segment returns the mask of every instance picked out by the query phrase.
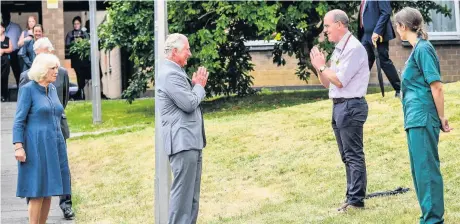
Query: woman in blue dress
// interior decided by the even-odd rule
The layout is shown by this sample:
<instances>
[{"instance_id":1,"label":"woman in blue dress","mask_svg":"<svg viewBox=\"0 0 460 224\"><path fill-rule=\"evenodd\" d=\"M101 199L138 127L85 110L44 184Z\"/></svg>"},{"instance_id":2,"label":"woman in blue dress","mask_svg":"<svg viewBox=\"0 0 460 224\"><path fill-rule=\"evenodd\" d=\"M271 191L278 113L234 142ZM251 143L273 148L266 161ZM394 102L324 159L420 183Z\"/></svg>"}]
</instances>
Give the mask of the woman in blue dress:
<instances>
[{"instance_id":1,"label":"woman in blue dress","mask_svg":"<svg viewBox=\"0 0 460 224\"><path fill-rule=\"evenodd\" d=\"M51 83L55 81L58 75L59 59L52 54L42 53L36 57L28 74L31 81L20 88L16 113L13 128L13 141L15 148L15 156L18 161L18 173L17 196L27 198L29 206L29 222L36 224L46 223L50 207L52 196L67 195L71 194L70 183L70 173L68 164L65 140L62 134L60 124L63 107L60 102L55 87Z\"/></svg>"},{"instance_id":2,"label":"woman in blue dress","mask_svg":"<svg viewBox=\"0 0 460 224\"><path fill-rule=\"evenodd\" d=\"M443 87L440 75L440 64L435 49L428 40L428 36L423 27L424 23L422 15L418 10L406 7L395 15L395 21L397 30L402 40L406 40L412 45L413 49L406 63L402 78L401 88L404 119L404 126L407 137L412 175L415 189L422 212L420 219L420 224L437 223L445 223L443 218L444 212L443 182L440 170L440 164L438 152L438 146L440 130L448 133L451 129L448 124L448 121L444 114L444 100Z\"/></svg>"}]
</instances>

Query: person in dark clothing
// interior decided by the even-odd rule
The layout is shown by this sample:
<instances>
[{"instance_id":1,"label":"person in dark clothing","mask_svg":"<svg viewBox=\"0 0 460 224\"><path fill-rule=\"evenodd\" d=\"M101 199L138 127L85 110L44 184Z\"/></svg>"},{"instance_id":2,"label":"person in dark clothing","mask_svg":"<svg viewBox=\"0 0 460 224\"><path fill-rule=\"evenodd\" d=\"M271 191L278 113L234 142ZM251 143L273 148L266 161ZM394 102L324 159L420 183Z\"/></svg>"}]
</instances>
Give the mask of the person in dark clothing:
<instances>
[{"instance_id":1,"label":"person in dark clothing","mask_svg":"<svg viewBox=\"0 0 460 224\"><path fill-rule=\"evenodd\" d=\"M389 41L395 38L395 33L390 19L392 12L390 1L386 0L374 1L366 0L362 0L359 13L359 17L358 38L366 49L368 57L369 70L371 70L374 63L375 59L373 42L377 42L377 49L379 56L381 67L395 91L395 97L400 97L401 82L396 69L389 56ZM382 38L382 42L380 42L379 38Z\"/></svg>"},{"instance_id":2,"label":"person in dark clothing","mask_svg":"<svg viewBox=\"0 0 460 224\"><path fill-rule=\"evenodd\" d=\"M70 55L71 61L71 65L74 69L77 77L78 91L76 94L78 99L84 99L84 91L83 91L85 84L86 79L91 79L91 71L90 62L88 58L82 59L80 57L77 53L71 53ZM70 48L72 44L76 41L83 39L89 39L89 36L87 32L81 29L81 17L75 16L72 21L74 29L67 34L65 42L66 48Z\"/></svg>"},{"instance_id":3,"label":"person in dark clothing","mask_svg":"<svg viewBox=\"0 0 460 224\"><path fill-rule=\"evenodd\" d=\"M12 43L13 49L13 50L9 55L10 63L16 82L17 86L19 82L19 78L21 71L18 55L19 50L18 43L21 33L21 28L18 24L11 22L11 18L10 11L6 8L8 7L2 7L2 22L4 23L5 27L5 35L8 36Z\"/></svg>"},{"instance_id":4,"label":"person in dark clothing","mask_svg":"<svg viewBox=\"0 0 460 224\"><path fill-rule=\"evenodd\" d=\"M1 101L4 102L8 100L8 81L10 70L10 62L9 55L13 50L12 41L5 34L5 25L2 21L0 29L0 35L1 47L0 51L1 59Z\"/></svg>"}]
</instances>

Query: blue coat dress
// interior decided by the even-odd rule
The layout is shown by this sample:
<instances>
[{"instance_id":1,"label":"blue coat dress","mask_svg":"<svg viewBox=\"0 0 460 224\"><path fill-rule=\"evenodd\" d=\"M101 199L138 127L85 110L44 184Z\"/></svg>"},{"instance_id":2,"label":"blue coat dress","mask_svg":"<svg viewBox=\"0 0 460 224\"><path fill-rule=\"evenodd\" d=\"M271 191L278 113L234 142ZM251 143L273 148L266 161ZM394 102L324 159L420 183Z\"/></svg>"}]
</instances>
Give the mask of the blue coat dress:
<instances>
[{"instance_id":1,"label":"blue coat dress","mask_svg":"<svg viewBox=\"0 0 460 224\"><path fill-rule=\"evenodd\" d=\"M61 117L64 109L60 102L54 85L49 83L48 90L48 94L46 89L34 81L32 81L20 88L16 114L13 129L13 143L22 142L26 153L26 162L18 162L18 173L17 196L30 198L54 196L71 194L70 179L70 174L65 141L60 127Z\"/></svg>"}]
</instances>

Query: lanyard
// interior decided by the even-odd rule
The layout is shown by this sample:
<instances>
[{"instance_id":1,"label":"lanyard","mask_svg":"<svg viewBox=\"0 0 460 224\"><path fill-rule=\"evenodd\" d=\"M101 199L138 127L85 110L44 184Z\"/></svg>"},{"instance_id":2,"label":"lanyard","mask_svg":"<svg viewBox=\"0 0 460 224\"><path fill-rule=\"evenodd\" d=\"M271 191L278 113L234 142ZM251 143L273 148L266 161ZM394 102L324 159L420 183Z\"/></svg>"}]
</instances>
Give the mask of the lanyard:
<instances>
[{"instance_id":1,"label":"lanyard","mask_svg":"<svg viewBox=\"0 0 460 224\"><path fill-rule=\"evenodd\" d=\"M350 34L347 39L340 53L339 58L341 56L344 51L349 40L352 35Z\"/></svg>"},{"instance_id":2,"label":"lanyard","mask_svg":"<svg viewBox=\"0 0 460 224\"><path fill-rule=\"evenodd\" d=\"M340 53L337 58L336 65L339 65L340 61L340 58L344 51L348 42L352 35L351 32L347 39Z\"/></svg>"}]
</instances>

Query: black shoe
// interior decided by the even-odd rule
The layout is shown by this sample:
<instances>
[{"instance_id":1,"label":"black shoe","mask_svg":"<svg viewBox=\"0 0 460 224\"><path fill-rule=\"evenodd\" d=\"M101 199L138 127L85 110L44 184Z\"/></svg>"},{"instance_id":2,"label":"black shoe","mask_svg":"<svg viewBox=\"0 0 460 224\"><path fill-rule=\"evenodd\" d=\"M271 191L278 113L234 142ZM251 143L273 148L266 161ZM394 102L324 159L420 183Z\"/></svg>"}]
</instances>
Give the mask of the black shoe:
<instances>
[{"instance_id":1,"label":"black shoe","mask_svg":"<svg viewBox=\"0 0 460 224\"><path fill-rule=\"evenodd\" d=\"M101 93L101 99L105 100L109 99L108 98L105 94Z\"/></svg>"},{"instance_id":2,"label":"black shoe","mask_svg":"<svg viewBox=\"0 0 460 224\"><path fill-rule=\"evenodd\" d=\"M63 209L62 208L63 214L65 219L69 220L73 220L75 216L71 207L67 207Z\"/></svg>"},{"instance_id":3,"label":"black shoe","mask_svg":"<svg viewBox=\"0 0 460 224\"><path fill-rule=\"evenodd\" d=\"M395 94L395 98L401 98L400 92L396 92Z\"/></svg>"}]
</instances>

